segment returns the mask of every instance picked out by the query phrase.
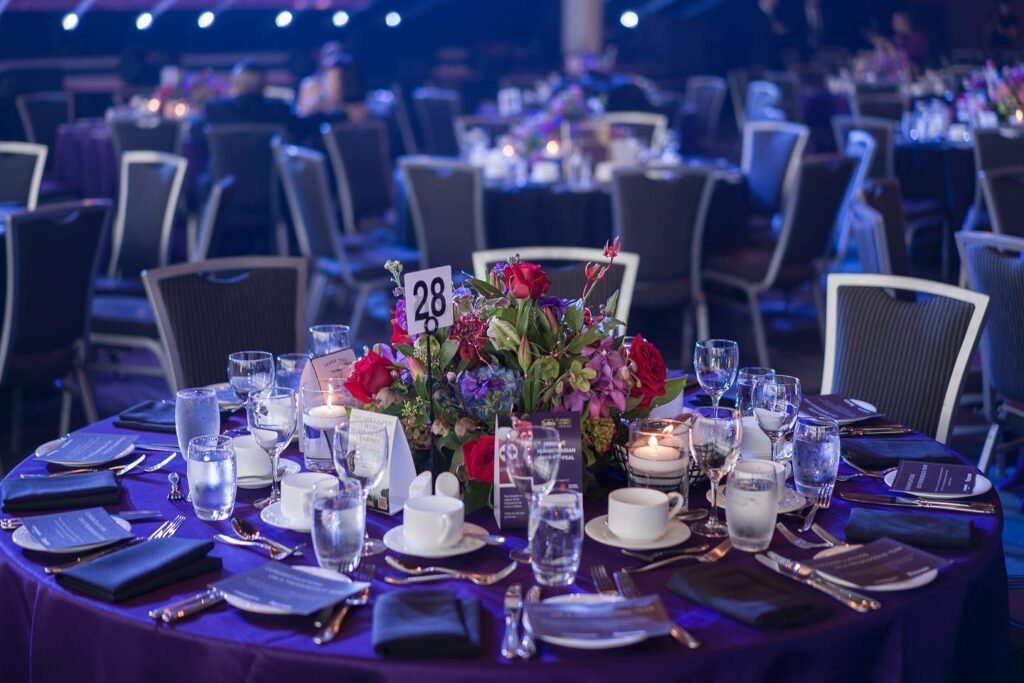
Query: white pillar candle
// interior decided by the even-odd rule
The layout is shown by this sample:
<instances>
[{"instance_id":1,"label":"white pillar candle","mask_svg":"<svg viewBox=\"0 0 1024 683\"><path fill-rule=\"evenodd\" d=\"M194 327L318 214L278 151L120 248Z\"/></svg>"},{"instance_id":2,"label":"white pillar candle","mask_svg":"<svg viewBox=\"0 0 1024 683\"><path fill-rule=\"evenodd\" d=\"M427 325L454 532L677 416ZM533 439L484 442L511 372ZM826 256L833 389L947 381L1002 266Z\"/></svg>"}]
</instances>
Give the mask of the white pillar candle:
<instances>
[{"instance_id":1,"label":"white pillar candle","mask_svg":"<svg viewBox=\"0 0 1024 683\"><path fill-rule=\"evenodd\" d=\"M345 406L333 405L314 406L306 411L304 417L304 425L323 431L333 430L346 416Z\"/></svg>"}]
</instances>

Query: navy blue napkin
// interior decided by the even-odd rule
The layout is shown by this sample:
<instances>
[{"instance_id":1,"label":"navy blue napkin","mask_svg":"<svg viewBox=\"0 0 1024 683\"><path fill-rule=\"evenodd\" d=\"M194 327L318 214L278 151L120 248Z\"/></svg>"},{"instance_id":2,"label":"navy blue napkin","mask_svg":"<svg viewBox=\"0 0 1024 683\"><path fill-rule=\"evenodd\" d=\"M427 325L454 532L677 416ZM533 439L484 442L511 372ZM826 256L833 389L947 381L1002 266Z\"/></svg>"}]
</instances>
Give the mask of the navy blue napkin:
<instances>
[{"instance_id":1,"label":"navy blue napkin","mask_svg":"<svg viewBox=\"0 0 1024 683\"><path fill-rule=\"evenodd\" d=\"M137 404L121 412L113 424L119 428L167 433L176 433L175 420L175 407L173 403L160 400L149 400Z\"/></svg>"},{"instance_id":2,"label":"navy blue napkin","mask_svg":"<svg viewBox=\"0 0 1024 683\"><path fill-rule=\"evenodd\" d=\"M116 602L128 599L194 576L220 569L223 563L220 558L207 556L214 546L213 540L166 538L141 542L58 574L57 581L66 587L109 602Z\"/></svg>"},{"instance_id":3,"label":"navy blue napkin","mask_svg":"<svg viewBox=\"0 0 1024 683\"><path fill-rule=\"evenodd\" d=\"M932 514L855 508L851 512L844 533L847 540L851 542L868 542L884 537L888 537L915 546L957 549L969 549L971 542L973 523L970 519L938 516Z\"/></svg>"},{"instance_id":4,"label":"navy blue napkin","mask_svg":"<svg viewBox=\"0 0 1024 683\"><path fill-rule=\"evenodd\" d=\"M372 630L373 649L381 656L399 658L448 658L477 656L481 650L481 624L479 599L473 598L458 598L453 592L444 590L406 590L379 595L374 608Z\"/></svg>"},{"instance_id":5,"label":"navy blue napkin","mask_svg":"<svg viewBox=\"0 0 1024 683\"><path fill-rule=\"evenodd\" d=\"M106 470L103 471L59 476L18 478L10 477L3 480L3 509L10 512L21 511L32 511L103 506L117 503L120 498L120 486L113 472Z\"/></svg>"},{"instance_id":6,"label":"navy blue napkin","mask_svg":"<svg viewBox=\"0 0 1024 683\"><path fill-rule=\"evenodd\" d=\"M743 623L766 629L789 627L817 621L832 614L833 608L811 597L806 591L784 578L750 568L708 564L688 567L675 572L666 586L672 591L696 603L712 609Z\"/></svg>"},{"instance_id":7,"label":"navy blue napkin","mask_svg":"<svg viewBox=\"0 0 1024 683\"><path fill-rule=\"evenodd\" d=\"M856 440L844 439L842 443L842 451L844 456L859 467L870 470L876 470L899 466L900 460L910 460L922 462L945 462L956 463L961 462L940 444L932 440L909 438L886 439L878 438L865 438Z\"/></svg>"}]
</instances>

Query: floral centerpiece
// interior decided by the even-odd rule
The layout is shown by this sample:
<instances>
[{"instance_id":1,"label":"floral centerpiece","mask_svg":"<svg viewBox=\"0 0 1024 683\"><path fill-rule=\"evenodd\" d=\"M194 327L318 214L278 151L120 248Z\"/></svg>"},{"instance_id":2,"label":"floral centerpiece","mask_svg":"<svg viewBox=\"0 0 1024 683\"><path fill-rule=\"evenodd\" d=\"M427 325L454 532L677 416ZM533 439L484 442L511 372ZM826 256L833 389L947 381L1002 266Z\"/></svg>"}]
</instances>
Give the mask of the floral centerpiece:
<instances>
[{"instance_id":1,"label":"floral centerpiece","mask_svg":"<svg viewBox=\"0 0 1024 683\"><path fill-rule=\"evenodd\" d=\"M494 471L494 416L505 413L561 410L580 413L586 487L594 487L596 474L611 464L611 449L624 420L647 415L655 407L676 398L683 388L685 379L668 379L662 355L654 345L637 335L628 345L616 329L622 323L614 317L618 293L602 304L589 301L595 285L605 276L620 250L617 241L603 250L607 262L587 264L579 298L565 299L547 295L551 284L541 266L514 257L494 267L486 281L472 278L453 293L454 325L433 335L408 336L401 278L402 264L391 260L385 265L395 282L391 344L377 344L357 361L345 387L364 408L399 416L420 470L429 463L431 439L437 456L464 481L466 508L471 511L489 503ZM427 389L427 344L434 380L432 393Z\"/></svg>"},{"instance_id":2,"label":"floral centerpiece","mask_svg":"<svg viewBox=\"0 0 1024 683\"><path fill-rule=\"evenodd\" d=\"M957 107L958 119L975 122L980 112L995 112L1001 120L1017 125L1024 122L1024 64L1008 65L998 69L990 60L983 69L974 72L963 81L963 91L957 99Z\"/></svg>"},{"instance_id":3,"label":"floral centerpiece","mask_svg":"<svg viewBox=\"0 0 1024 683\"><path fill-rule=\"evenodd\" d=\"M584 91L579 85L574 84L567 87L552 97L545 108L531 115L514 127L509 133L518 154L528 157L537 156L549 141L560 139L562 123L567 122L584 120L600 113L586 97Z\"/></svg>"},{"instance_id":4,"label":"floral centerpiece","mask_svg":"<svg viewBox=\"0 0 1024 683\"><path fill-rule=\"evenodd\" d=\"M192 111L201 111L207 102L225 95L228 89L225 80L220 77L210 68L205 70L185 72L173 83L166 83L160 86L154 94L154 98L158 100L162 108L166 103L178 100L186 102Z\"/></svg>"},{"instance_id":5,"label":"floral centerpiece","mask_svg":"<svg viewBox=\"0 0 1024 683\"><path fill-rule=\"evenodd\" d=\"M863 51L854 58L852 64L854 80L859 83L876 84L900 84L909 82L911 73L911 65L904 51L891 45L883 45L867 51Z\"/></svg>"}]
</instances>

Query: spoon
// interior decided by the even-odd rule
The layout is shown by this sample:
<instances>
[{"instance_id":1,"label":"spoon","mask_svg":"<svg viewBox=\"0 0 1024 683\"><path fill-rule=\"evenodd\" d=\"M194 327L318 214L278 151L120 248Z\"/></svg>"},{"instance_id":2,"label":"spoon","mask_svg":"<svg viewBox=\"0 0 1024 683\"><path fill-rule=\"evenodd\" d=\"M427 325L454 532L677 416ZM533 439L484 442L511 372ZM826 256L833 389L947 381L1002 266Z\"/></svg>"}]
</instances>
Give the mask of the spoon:
<instances>
[{"instance_id":1,"label":"spoon","mask_svg":"<svg viewBox=\"0 0 1024 683\"><path fill-rule=\"evenodd\" d=\"M705 518L709 515L708 510L704 509L695 509L693 510L682 511L672 518L682 522L697 521Z\"/></svg>"},{"instance_id":2,"label":"spoon","mask_svg":"<svg viewBox=\"0 0 1024 683\"><path fill-rule=\"evenodd\" d=\"M292 548L262 535L260 531L252 524L240 518L236 517L231 519L231 526L236 535L245 540L262 542L266 543L283 552L293 555L301 556L302 553L298 546Z\"/></svg>"}]
</instances>

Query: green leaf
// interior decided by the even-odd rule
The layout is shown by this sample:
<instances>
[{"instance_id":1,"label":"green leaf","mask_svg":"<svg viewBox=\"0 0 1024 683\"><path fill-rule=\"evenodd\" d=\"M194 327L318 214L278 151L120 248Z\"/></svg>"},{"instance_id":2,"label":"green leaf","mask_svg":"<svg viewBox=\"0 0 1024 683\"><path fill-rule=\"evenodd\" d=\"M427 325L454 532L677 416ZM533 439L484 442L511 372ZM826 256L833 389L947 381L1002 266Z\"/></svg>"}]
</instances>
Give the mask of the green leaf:
<instances>
[{"instance_id":1,"label":"green leaf","mask_svg":"<svg viewBox=\"0 0 1024 683\"><path fill-rule=\"evenodd\" d=\"M488 298L498 298L502 296L502 292L487 282L476 278L468 278L466 281L477 293Z\"/></svg>"},{"instance_id":2,"label":"green leaf","mask_svg":"<svg viewBox=\"0 0 1024 683\"><path fill-rule=\"evenodd\" d=\"M554 380L559 376L560 370L559 365L557 360L549 356L544 356L536 361L533 366L533 374L540 380L544 382L550 382Z\"/></svg>"},{"instance_id":3,"label":"green leaf","mask_svg":"<svg viewBox=\"0 0 1024 683\"><path fill-rule=\"evenodd\" d=\"M492 503L492 484L491 484L470 479L465 482L464 498L465 512L468 514L486 507L490 507Z\"/></svg>"},{"instance_id":4,"label":"green leaf","mask_svg":"<svg viewBox=\"0 0 1024 683\"><path fill-rule=\"evenodd\" d=\"M440 367L443 369L448 367L458 352L459 346L459 342L453 339L449 339L443 343L440 356Z\"/></svg>"},{"instance_id":5,"label":"green leaf","mask_svg":"<svg viewBox=\"0 0 1024 683\"><path fill-rule=\"evenodd\" d=\"M684 389L686 384L686 375L666 381L665 389L665 393L661 396L653 398L650 405L652 409L670 402L676 398Z\"/></svg>"},{"instance_id":6,"label":"green leaf","mask_svg":"<svg viewBox=\"0 0 1024 683\"><path fill-rule=\"evenodd\" d=\"M617 307L620 291L616 290L608 299L605 305L605 310L607 315L614 316L617 314Z\"/></svg>"},{"instance_id":7,"label":"green leaf","mask_svg":"<svg viewBox=\"0 0 1024 683\"><path fill-rule=\"evenodd\" d=\"M523 300L519 308L519 316L516 328L519 335L522 336L526 334L529 325L532 319L534 310L532 300Z\"/></svg>"},{"instance_id":8,"label":"green leaf","mask_svg":"<svg viewBox=\"0 0 1024 683\"><path fill-rule=\"evenodd\" d=\"M571 354L578 354L586 347L608 336L608 333L601 329L594 327L577 336L568 344L567 349Z\"/></svg>"},{"instance_id":9,"label":"green leaf","mask_svg":"<svg viewBox=\"0 0 1024 683\"><path fill-rule=\"evenodd\" d=\"M403 343L393 344L393 347L407 357L412 357L415 353L415 351L411 345L405 344Z\"/></svg>"},{"instance_id":10,"label":"green leaf","mask_svg":"<svg viewBox=\"0 0 1024 683\"><path fill-rule=\"evenodd\" d=\"M567 307L564 316L565 323L573 334L578 333L582 327L583 322L582 301L578 300L571 305Z\"/></svg>"}]
</instances>

